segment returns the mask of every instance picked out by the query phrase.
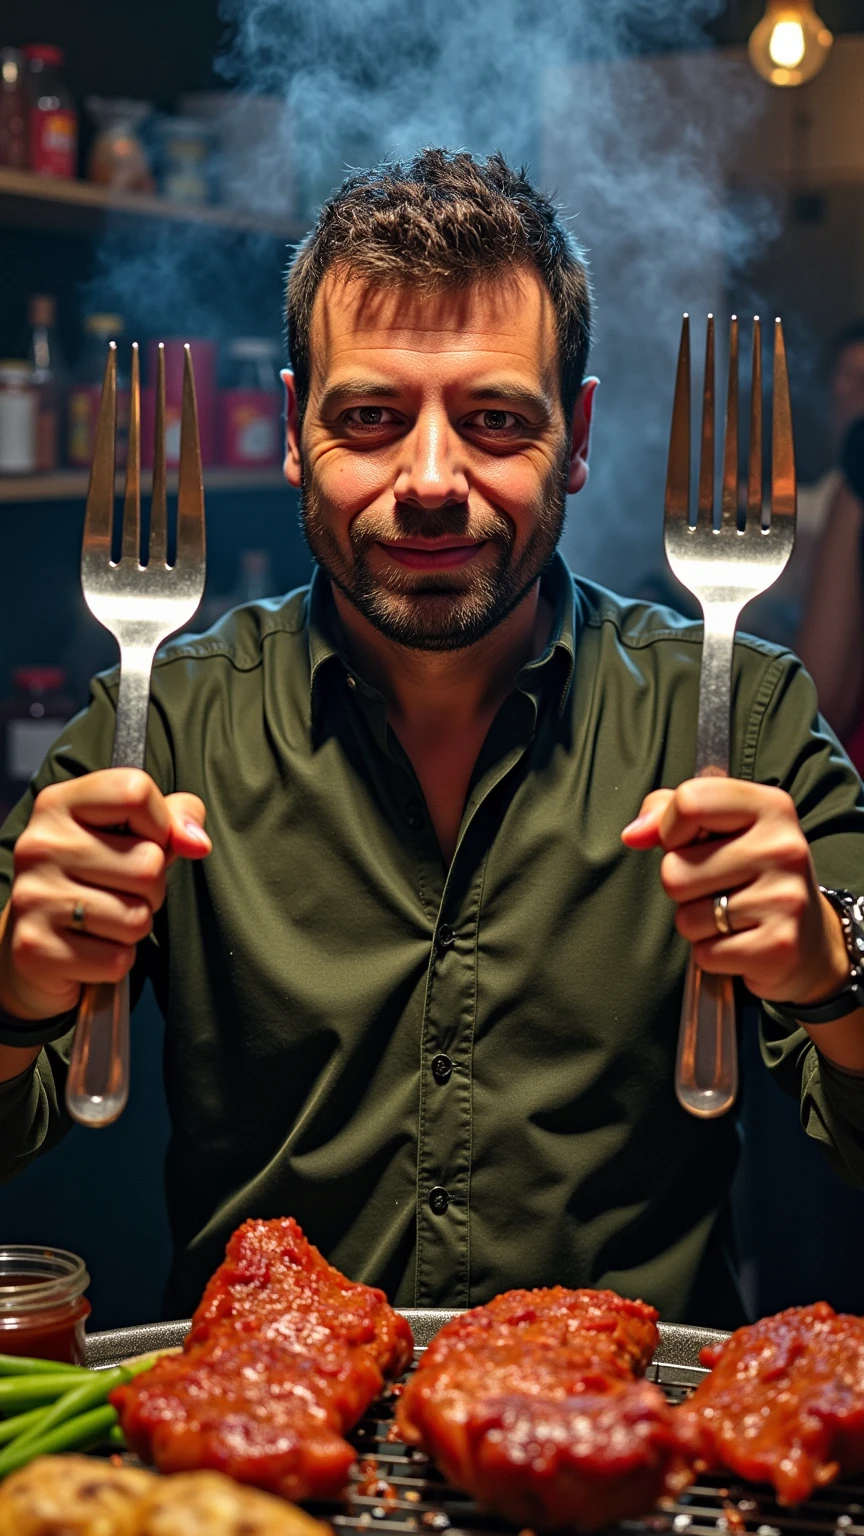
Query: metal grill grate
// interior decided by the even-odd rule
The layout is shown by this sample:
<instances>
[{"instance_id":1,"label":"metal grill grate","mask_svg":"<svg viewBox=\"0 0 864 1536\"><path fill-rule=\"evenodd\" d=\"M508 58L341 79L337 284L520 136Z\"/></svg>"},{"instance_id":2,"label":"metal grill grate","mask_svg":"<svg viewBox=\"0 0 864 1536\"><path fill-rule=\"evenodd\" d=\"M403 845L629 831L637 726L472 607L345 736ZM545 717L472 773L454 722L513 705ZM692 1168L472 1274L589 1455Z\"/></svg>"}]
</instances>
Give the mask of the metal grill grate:
<instances>
[{"instance_id":1,"label":"metal grill grate","mask_svg":"<svg viewBox=\"0 0 864 1536\"><path fill-rule=\"evenodd\" d=\"M427 1532L447 1532L449 1536L496 1536L512 1536L513 1527L480 1509L468 1496L450 1487L424 1453L391 1438L398 1386L380 1398L350 1436L359 1458L343 1503L310 1506L310 1511L330 1522L338 1536L378 1529L385 1536L423 1536ZM676 1500L667 1501L645 1520L624 1522L618 1529L639 1536L719 1536L795 1536L799 1533L815 1533L819 1536L864 1536L864 1484L833 1484L793 1510L779 1507L770 1489L704 1475ZM671 1402L681 1402L706 1372L697 1366L654 1364L647 1375L660 1384Z\"/></svg>"}]
</instances>

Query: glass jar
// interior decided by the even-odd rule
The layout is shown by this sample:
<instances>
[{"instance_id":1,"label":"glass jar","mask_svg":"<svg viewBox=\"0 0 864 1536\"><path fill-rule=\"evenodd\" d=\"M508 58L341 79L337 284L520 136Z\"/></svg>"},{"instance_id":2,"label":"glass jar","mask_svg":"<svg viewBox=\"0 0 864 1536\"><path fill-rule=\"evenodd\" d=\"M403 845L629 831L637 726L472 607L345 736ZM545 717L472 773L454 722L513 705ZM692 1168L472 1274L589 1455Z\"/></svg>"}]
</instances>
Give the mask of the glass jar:
<instances>
[{"instance_id":1,"label":"glass jar","mask_svg":"<svg viewBox=\"0 0 864 1536\"><path fill-rule=\"evenodd\" d=\"M62 76L64 57L62 50L52 45L29 45L23 49L28 67L29 121L29 152L30 170L37 174L68 179L75 177L77 165L78 118L74 102Z\"/></svg>"},{"instance_id":2,"label":"glass jar","mask_svg":"<svg viewBox=\"0 0 864 1536\"><path fill-rule=\"evenodd\" d=\"M26 1245L5 1245L0 1248L0 1352L83 1365L85 1357L84 1327L91 1308L84 1295L90 1278L82 1259L65 1250Z\"/></svg>"},{"instance_id":3,"label":"glass jar","mask_svg":"<svg viewBox=\"0 0 864 1536\"><path fill-rule=\"evenodd\" d=\"M146 151L140 135L140 128L152 111L148 102L116 98L89 97L85 104L97 127L97 133L90 151L87 164L87 176L95 183L130 192L154 193L155 184Z\"/></svg>"},{"instance_id":4,"label":"glass jar","mask_svg":"<svg viewBox=\"0 0 864 1536\"><path fill-rule=\"evenodd\" d=\"M212 157L212 132L207 124L191 119L175 117L165 117L157 125L157 136L160 143L160 184L162 195L172 201L187 204L205 204L211 200Z\"/></svg>"},{"instance_id":5,"label":"glass jar","mask_svg":"<svg viewBox=\"0 0 864 1536\"><path fill-rule=\"evenodd\" d=\"M0 474L26 474L36 471L37 461L38 393L34 385L31 366L24 360L5 360L0 363Z\"/></svg>"},{"instance_id":6,"label":"glass jar","mask_svg":"<svg viewBox=\"0 0 864 1536\"><path fill-rule=\"evenodd\" d=\"M23 54L15 48L2 48L0 52L0 166L24 171L28 164L28 96L25 77L25 66Z\"/></svg>"}]
</instances>

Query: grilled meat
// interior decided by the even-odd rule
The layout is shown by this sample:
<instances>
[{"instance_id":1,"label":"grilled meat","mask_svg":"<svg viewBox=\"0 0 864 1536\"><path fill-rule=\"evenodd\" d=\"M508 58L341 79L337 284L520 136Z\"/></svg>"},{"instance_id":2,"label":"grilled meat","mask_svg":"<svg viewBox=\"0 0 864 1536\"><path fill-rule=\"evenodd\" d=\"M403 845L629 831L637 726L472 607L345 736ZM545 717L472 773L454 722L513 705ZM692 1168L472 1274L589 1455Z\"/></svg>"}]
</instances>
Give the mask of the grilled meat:
<instances>
[{"instance_id":1,"label":"grilled meat","mask_svg":"<svg viewBox=\"0 0 864 1536\"><path fill-rule=\"evenodd\" d=\"M397 1404L397 1423L404 1441L424 1447L450 1481L473 1495L484 1506L537 1529L589 1531L649 1511L659 1496L684 1486L689 1480L686 1434L681 1436L675 1416L658 1387L638 1379L651 1360L658 1338L655 1309L609 1292L556 1288L506 1293L448 1323L435 1338Z\"/></svg>"},{"instance_id":2,"label":"grilled meat","mask_svg":"<svg viewBox=\"0 0 864 1536\"><path fill-rule=\"evenodd\" d=\"M795 1307L737 1330L726 1342L702 1351L700 1358L712 1371L678 1412L699 1445L701 1464L710 1469L728 1469L744 1478L772 1483L781 1504L795 1504L842 1473L850 1476L864 1470L864 1318L837 1314L826 1302Z\"/></svg>"},{"instance_id":3,"label":"grilled meat","mask_svg":"<svg viewBox=\"0 0 864 1536\"><path fill-rule=\"evenodd\" d=\"M343 1437L379 1393L385 1378L399 1376L411 1360L413 1341L408 1323L392 1309L381 1291L344 1279L305 1238L295 1220L248 1221L231 1236L225 1260L207 1285L181 1354L161 1358L153 1368L110 1395L131 1448L165 1473L209 1468L291 1499L331 1496L342 1488L356 1454Z\"/></svg>"}]
</instances>

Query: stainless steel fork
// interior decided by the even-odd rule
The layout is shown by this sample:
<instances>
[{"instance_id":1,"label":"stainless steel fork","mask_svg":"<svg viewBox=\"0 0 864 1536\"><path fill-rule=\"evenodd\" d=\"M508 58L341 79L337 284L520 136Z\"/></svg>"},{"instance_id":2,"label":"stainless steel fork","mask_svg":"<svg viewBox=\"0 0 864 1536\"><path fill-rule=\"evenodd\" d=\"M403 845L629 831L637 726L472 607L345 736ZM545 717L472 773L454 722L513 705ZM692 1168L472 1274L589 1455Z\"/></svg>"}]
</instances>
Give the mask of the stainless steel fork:
<instances>
[{"instance_id":1,"label":"stainless steel fork","mask_svg":"<svg viewBox=\"0 0 864 1536\"><path fill-rule=\"evenodd\" d=\"M761 326L757 316L753 323L751 402L746 517L739 513L738 476L738 320L731 318L720 524L715 528L714 377L714 322L708 316L696 524L690 522L690 363L689 318L684 316L678 361L668 464L665 511L665 548L672 571L700 602L705 620L697 726L695 775L729 775L730 751L731 675L735 628L743 606L772 585L787 564L795 540L796 486L787 362L780 319L775 322L774 341L770 522L763 519ZM675 1087L679 1103L692 1114L705 1119L723 1115L734 1103L737 1091L737 1050L735 1004L732 978L704 973L690 954L686 978L677 1055Z\"/></svg>"},{"instance_id":2,"label":"stainless steel fork","mask_svg":"<svg viewBox=\"0 0 864 1536\"><path fill-rule=\"evenodd\" d=\"M115 489L116 347L112 342L107 359L86 509L81 568L82 588L88 607L120 645L120 679L112 766L144 768L151 670L156 647L193 617L203 594L205 575L204 495L191 352L186 346L181 422L176 551L174 565L167 564L167 506L165 460L165 388L164 349L159 347L156 387L155 436L149 550L145 564L140 559L140 403L138 349L133 345L128 450L120 561L111 561ZM66 1106L72 1118L88 1126L106 1125L117 1119L127 1102L129 1082L129 977L119 983L86 985L80 1002L66 1090Z\"/></svg>"}]
</instances>

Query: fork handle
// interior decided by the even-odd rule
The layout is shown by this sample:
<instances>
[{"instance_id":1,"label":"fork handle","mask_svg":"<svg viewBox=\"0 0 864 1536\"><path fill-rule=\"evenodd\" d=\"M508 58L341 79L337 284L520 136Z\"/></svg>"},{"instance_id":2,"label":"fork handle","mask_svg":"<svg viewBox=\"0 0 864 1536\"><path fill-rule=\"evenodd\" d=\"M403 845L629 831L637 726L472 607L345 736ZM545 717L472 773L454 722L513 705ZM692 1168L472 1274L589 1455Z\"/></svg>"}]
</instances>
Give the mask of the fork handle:
<instances>
[{"instance_id":1,"label":"fork handle","mask_svg":"<svg viewBox=\"0 0 864 1536\"><path fill-rule=\"evenodd\" d=\"M130 1072L130 1021L129 980L127 976L117 983L86 984L81 995L66 1086L66 1106L71 1118L88 1127L100 1127L113 1123L121 1114L128 1100ZM112 767L144 767L153 647L149 646L123 646Z\"/></svg>"},{"instance_id":2,"label":"fork handle","mask_svg":"<svg viewBox=\"0 0 864 1536\"><path fill-rule=\"evenodd\" d=\"M684 1109L698 1118L716 1118L727 1112L736 1101L738 1081L736 1008L732 977L703 972L690 951L686 975L679 1033L675 1077L676 1096ZM730 759L731 672L735 629L740 609L740 604L713 603L706 605L697 728L696 776L728 776Z\"/></svg>"}]
</instances>

